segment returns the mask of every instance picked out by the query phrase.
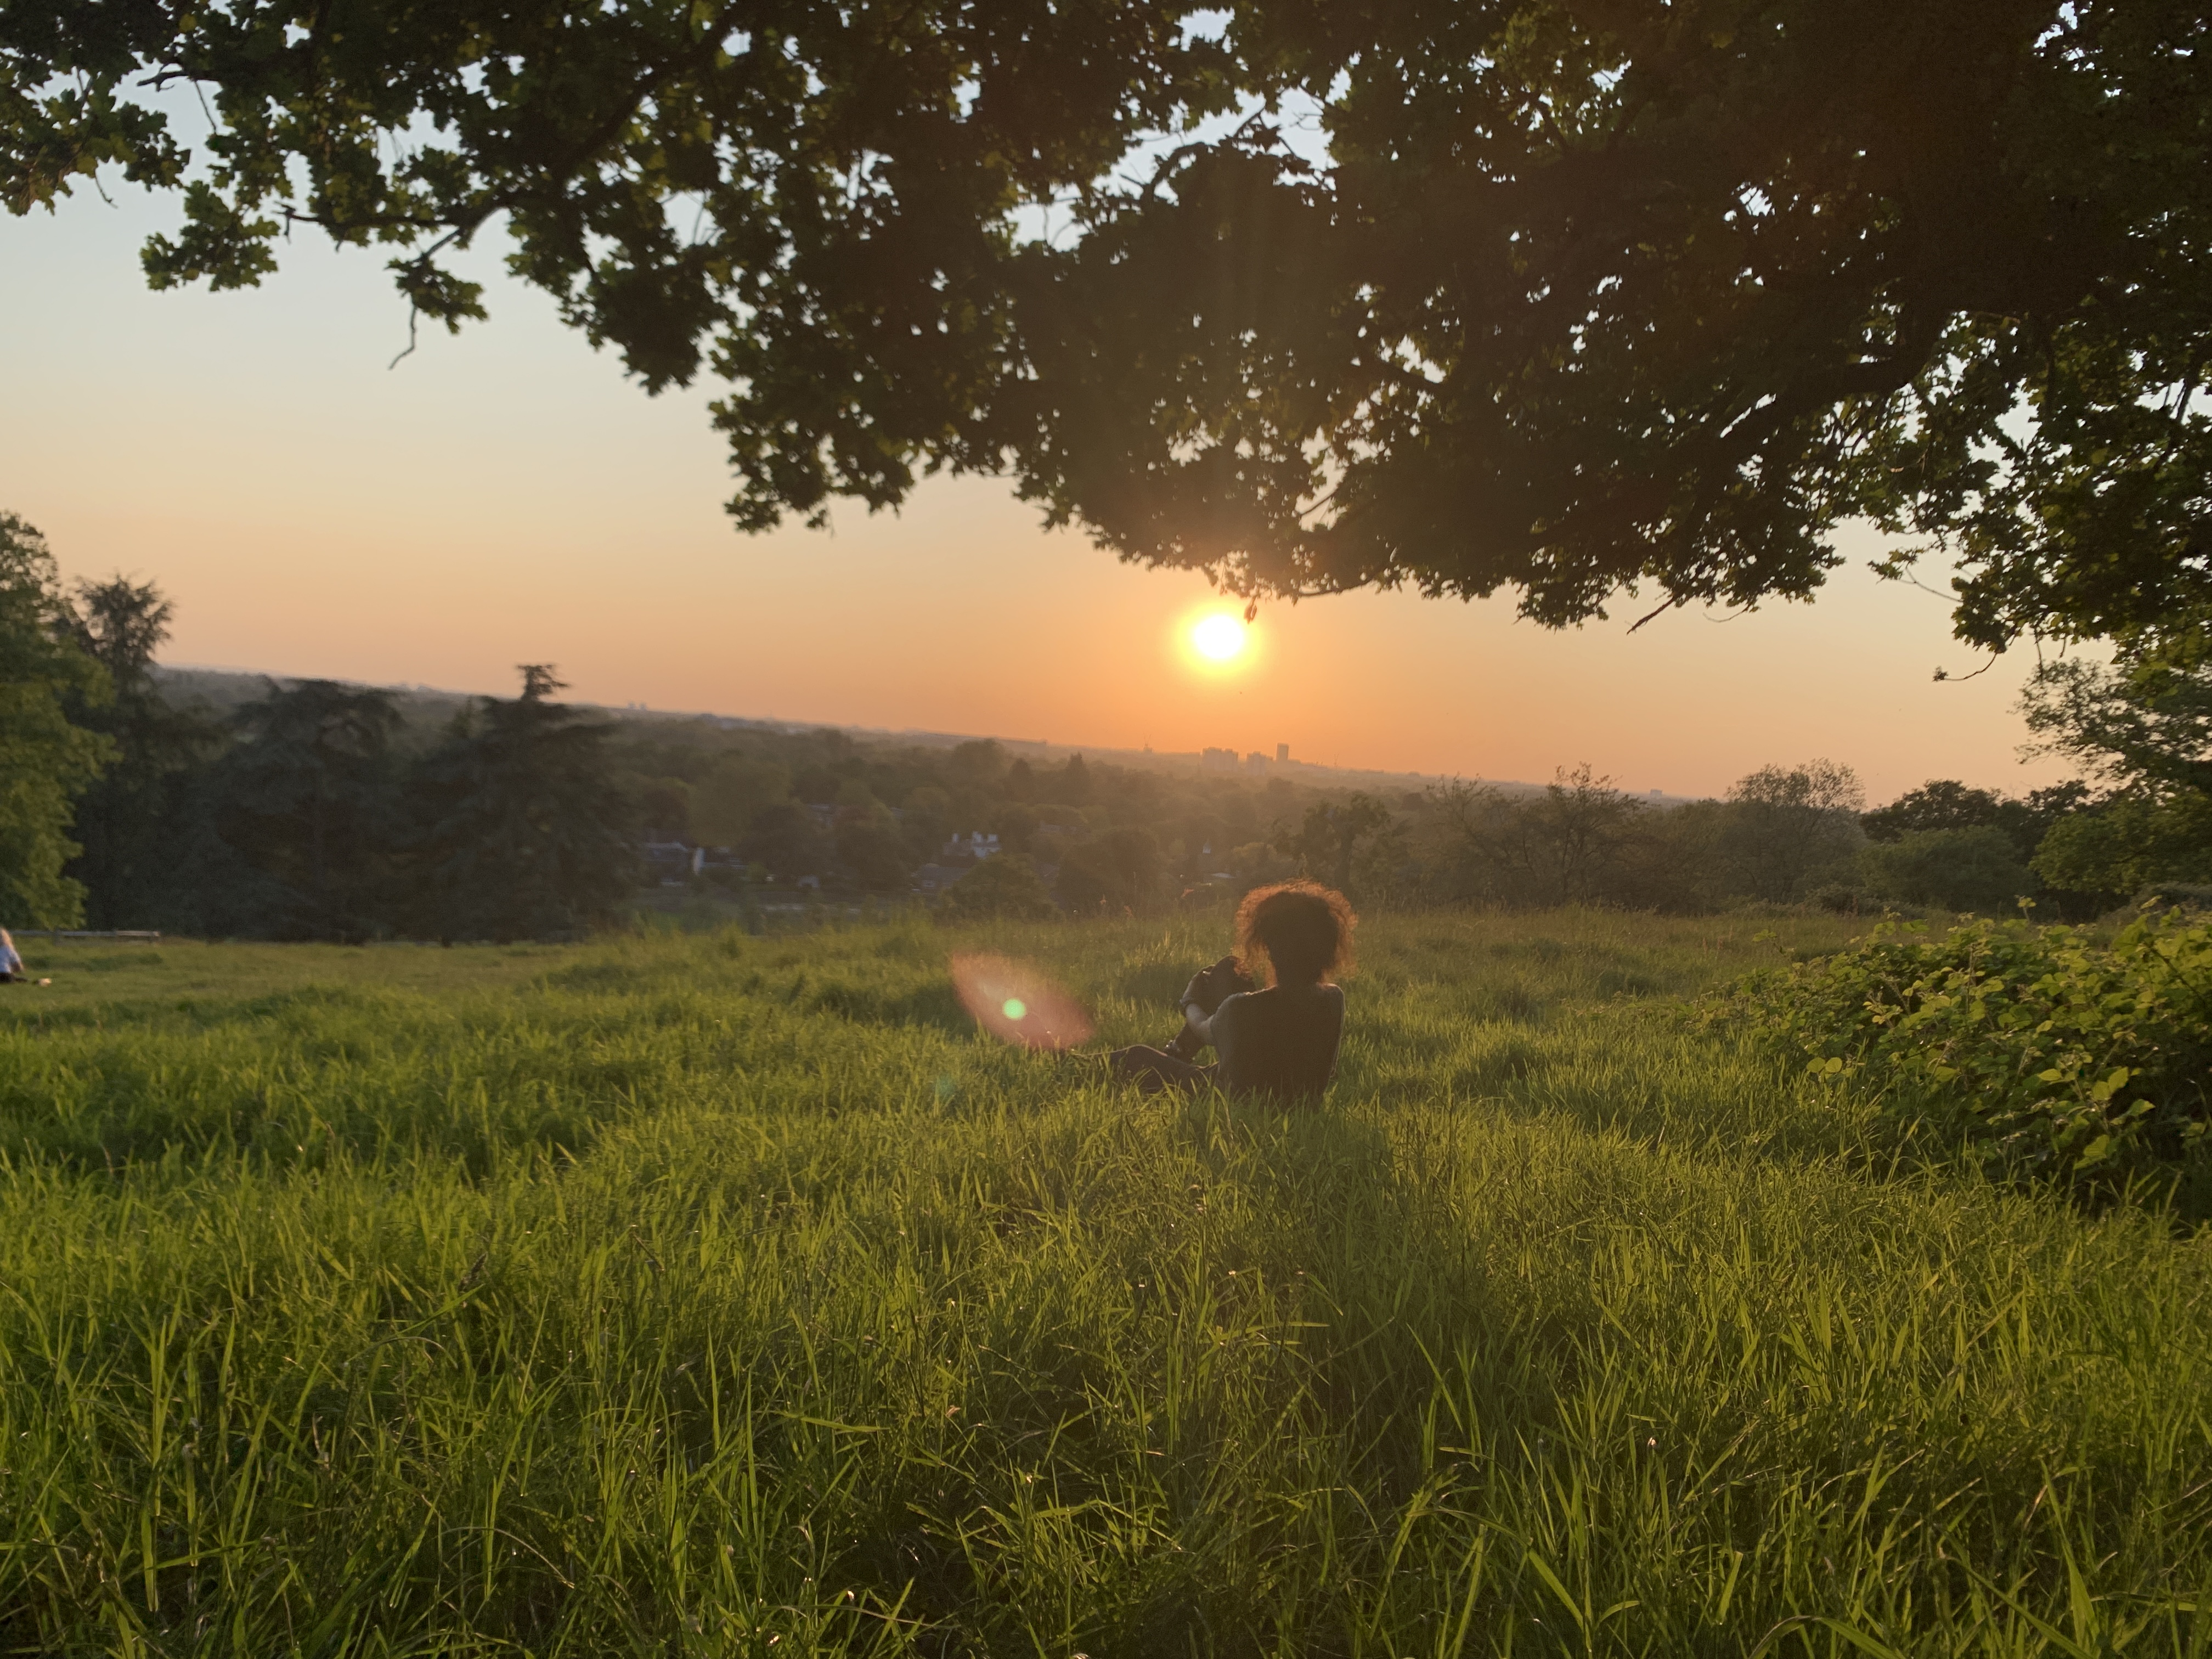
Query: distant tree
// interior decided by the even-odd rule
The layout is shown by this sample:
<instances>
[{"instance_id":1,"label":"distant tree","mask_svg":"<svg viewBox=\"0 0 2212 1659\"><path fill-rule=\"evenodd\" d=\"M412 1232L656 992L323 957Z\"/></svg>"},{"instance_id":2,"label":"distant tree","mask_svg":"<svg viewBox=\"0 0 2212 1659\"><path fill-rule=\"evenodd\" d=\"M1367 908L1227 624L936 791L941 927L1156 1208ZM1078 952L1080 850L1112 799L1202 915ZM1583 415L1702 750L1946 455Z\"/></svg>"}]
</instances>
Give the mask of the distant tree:
<instances>
[{"instance_id":1,"label":"distant tree","mask_svg":"<svg viewBox=\"0 0 2212 1659\"><path fill-rule=\"evenodd\" d=\"M2035 888L2034 878L2019 857L2013 838L1993 823L1970 826L1917 830L1893 839L1873 842L1857 855L1869 890L1877 898L1960 912L2005 913Z\"/></svg>"},{"instance_id":2,"label":"distant tree","mask_svg":"<svg viewBox=\"0 0 2212 1659\"><path fill-rule=\"evenodd\" d=\"M1258 799L1242 788L1213 794L1214 803L1228 829L1228 839L1232 846L1240 846L1273 830L1294 807L1295 795L1285 779L1272 778ZM1262 805L1267 816L1262 817ZM1279 793L1277 785L1284 786Z\"/></svg>"},{"instance_id":3,"label":"distant tree","mask_svg":"<svg viewBox=\"0 0 2212 1659\"><path fill-rule=\"evenodd\" d=\"M643 832L653 839L690 843L693 839L693 787L681 777L665 776L631 780L629 789Z\"/></svg>"},{"instance_id":4,"label":"distant tree","mask_svg":"<svg viewBox=\"0 0 2212 1659\"><path fill-rule=\"evenodd\" d=\"M980 739L959 743L950 750L945 763L947 775L958 784L972 787L983 785L997 785L1008 767L1003 746L993 739Z\"/></svg>"},{"instance_id":5,"label":"distant tree","mask_svg":"<svg viewBox=\"0 0 2212 1659\"><path fill-rule=\"evenodd\" d=\"M1080 914L1101 909L1146 909L1159 895L1163 863L1157 839L1145 828L1123 825L1070 847L1062 856L1057 885L1060 900L1070 911Z\"/></svg>"},{"instance_id":6,"label":"distant tree","mask_svg":"<svg viewBox=\"0 0 2212 1659\"><path fill-rule=\"evenodd\" d=\"M629 805L612 787L605 747L612 728L552 700L562 684L549 665L523 665L521 696L511 701L484 697L459 716L419 769L416 791L421 824L414 850L423 924L434 937L501 939L570 937L611 916L635 882L635 856Z\"/></svg>"},{"instance_id":7,"label":"distant tree","mask_svg":"<svg viewBox=\"0 0 2212 1659\"><path fill-rule=\"evenodd\" d=\"M153 583L137 583L119 574L100 583L81 580L76 586L74 601L67 609L64 620L78 644L106 670L119 695L126 689L143 694L151 678L155 653L168 639L175 607Z\"/></svg>"},{"instance_id":8,"label":"distant tree","mask_svg":"<svg viewBox=\"0 0 2212 1659\"><path fill-rule=\"evenodd\" d=\"M779 763L733 755L717 762L693 787L690 805L693 833L706 845L735 848L744 836L757 814L769 806L791 799L791 775Z\"/></svg>"},{"instance_id":9,"label":"distant tree","mask_svg":"<svg viewBox=\"0 0 2212 1659\"><path fill-rule=\"evenodd\" d=\"M1501 790L1486 782L1455 778L1429 786L1417 815L1420 851L1429 872L1429 886L1435 899L1455 902L1498 902L1507 898L1510 878L1504 868L1504 850L1508 844L1510 804Z\"/></svg>"},{"instance_id":10,"label":"distant tree","mask_svg":"<svg viewBox=\"0 0 2212 1659\"><path fill-rule=\"evenodd\" d=\"M1932 780L1884 806L1866 811L1861 816L1861 824L1870 842L1892 842L1915 832L1978 828L1999 823L2006 802L1995 792L1971 787L1956 780Z\"/></svg>"},{"instance_id":11,"label":"distant tree","mask_svg":"<svg viewBox=\"0 0 2212 1659\"><path fill-rule=\"evenodd\" d=\"M1018 758L1010 765L1004 781L1004 787L1006 797L1011 801L1025 803L1036 800L1038 782L1034 770L1026 758Z\"/></svg>"},{"instance_id":12,"label":"distant tree","mask_svg":"<svg viewBox=\"0 0 2212 1659\"><path fill-rule=\"evenodd\" d=\"M902 809L901 827L910 861L919 864L938 856L951 832L952 798L944 788L926 783L908 791Z\"/></svg>"},{"instance_id":13,"label":"distant tree","mask_svg":"<svg viewBox=\"0 0 2212 1659\"><path fill-rule=\"evenodd\" d=\"M2049 886L2083 896L2091 910L2121 902L2152 887L2171 883L2212 884L2212 799L2181 793L2163 798L2126 791L2059 819L2044 837L2032 861L2033 870Z\"/></svg>"},{"instance_id":14,"label":"distant tree","mask_svg":"<svg viewBox=\"0 0 2212 1659\"><path fill-rule=\"evenodd\" d=\"M1735 867L1736 890L1767 901L1790 901L1802 896L1810 877L1850 857L1863 837L1856 819L1863 803L1863 790L1851 768L1818 758L1795 767L1765 766L1740 780L1728 793L1729 811L1723 847Z\"/></svg>"},{"instance_id":15,"label":"distant tree","mask_svg":"<svg viewBox=\"0 0 2212 1659\"><path fill-rule=\"evenodd\" d=\"M1040 817L1034 809L1018 799L1012 799L996 815L994 828L1000 839L1002 848L1006 852L1033 854L1032 839L1040 825Z\"/></svg>"},{"instance_id":16,"label":"distant tree","mask_svg":"<svg viewBox=\"0 0 2212 1659\"><path fill-rule=\"evenodd\" d=\"M1071 757L1055 777L1045 786L1046 792L1054 803L1080 807L1089 805L1094 798L1094 780L1082 754L1077 753Z\"/></svg>"},{"instance_id":17,"label":"distant tree","mask_svg":"<svg viewBox=\"0 0 2212 1659\"><path fill-rule=\"evenodd\" d=\"M2123 638L2116 661L2109 665L2069 657L2044 663L2023 692L2021 709L2040 752L2066 755L2113 787L2153 797L2180 793L2212 797L2212 617L2166 635Z\"/></svg>"},{"instance_id":18,"label":"distant tree","mask_svg":"<svg viewBox=\"0 0 2212 1659\"><path fill-rule=\"evenodd\" d=\"M64 870L81 849L70 834L76 802L94 784L115 756L109 738L70 720L70 710L94 711L112 697L112 682L98 661L77 644L74 620L62 597L55 560L40 532L14 514L0 513L0 922L46 926L76 926L83 915L84 888Z\"/></svg>"},{"instance_id":19,"label":"distant tree","mask_svg":"<svg viewBox=\"0 0 2212 1659\"><path fill-rule=\"evenodd\" d=\"M2029 814L2030 836L2036 841L2050 828L2067 816L2089 809L2098 799L2097 791L2085 781L2075 779L2031 791L2024 799Z\"/></svg>"},{"instance_id":20,"label":"distant tree","mask_svg":"<svg viewBox=\"0 0 2212 1659\"><path fill-rule=\"evenodd\" d=\"M945 890L937 914L948 921L965 922L994 920L1042 920L1059 914L1052 897L1030 860L1022 855L1004 854L981 861Z\"/></svg>"},{"instance_id":21,"label":"distant tree","mask_svg":"<svg viewBox=\"0 0 2212 1659\"><path fill-rule=\"evenodd\" d=\"M1863 813L1860 823L1869 840L1876 843L1893 842L1917 832L1992 827L2002 831L2010 839L2016 860L2025 864L2034 858L2049 830L2062 819L2088 806L2094 794L2088 785L2076 780L2040 788L2018 799L1968 787L1955 780L1933 780L1885 806Z\"/></svg>"},{"instance_id":22,"label":"distant tree","mask_svg":"<svg viewBox=\"0 0 2212 1659\"><path fill-rule=\"evenodd\" d=\"M1181 864L1186 877L1196 879L1226 869L1231 848L1231 834L1225 818L1218 812L1200 810L1182 819L1179 837L1182 848Z\"/></svg>"},{"instance_id":23,"label":"distant tree","mask_svg":"<svg viewBox=\"0 0 2212 1659\"><path fill-rule=\"evenodd\" d=\"M209 781L217 833L239 860L240 886L208 899L211 931L300 939L360 939L391 931L398 894L393 852L401 831L400 775L393 744L403 720L391 693L312 679L269 690L232 717L237 740L218 762Z\"/></svg>"},{"instance_id":24,"label":"distant tree","mask_svg":"<svg viewBox=\"0 0 2212 1659\"><path fill-rule=\"evenodd\" d=\"M1342 891L1350 890L1362 855L1391 829L1395 819L1387 805L1367 794L1356 791L1343 801L1316 801L1309 806L1297 830L1284 831L1275 838L1279 849L1298 860L1308 875Z\"/></svg>"},{"instance_id":25,"label":"distant tree","mask_svg":"<svg viewBox=\"0 0 2212 1659\"><path fill-rule=\"evenodd\" d=\"M770 874L786 879L823 873L834 850L815 817L802 805L787 802L767 806L757 812L737 850L745 860L762 866Z\"/></svg>"},{"instance_id":26,"label":"distant tree","mask_svg":"<svg viewBox=\"0 0 2212 1659\"><path fill-rule=\"evenodd\" d=\"M218 748L222 734L207 719L172 707L154 678L154 656L167 636L174 607L156 586L118 575L102 582L79 582L67 618L77 645L106 669L112 698L71 696L70 715L76 724L105 734L115 746L115 760L79 801L76 824L82 848L70 871L87 889L87 921L98 928L174 926L181 846L200 834L202 826L189 820L192 770Z\"/></svg>"},{"instance_id":27,"label":"distant tree","mask_svg":"<svg viewBox=\"0 0 2212 1659\"><path fill-rule=\"evenodd\" d=\"M1427 885L1437 897L1526 904L1656 902L1642 872L1654 833L1651 811L1585 763L1573 769L1560 768L1541 794L1514 798L1490 785L1456 780L1432 786L1417 799L1418 843L1430 868Z\"/></svg>"},{"instance_id":28,"label":"distant tree","mask_svg":"<svg viewBox=\"0 0 2212 1659\"><path fill-rule=\"evenodd\" d=\"M911 868L899 828L886 811L880 810L873 813L855 816L837 823L835 837L836 854L857 885L870 894L889 894L906 891L911 884Z\"/></svg>"},{"instance_id":29,"label":"distant tree","mask_svg":"<svg viewBox=\"0 0 2212 1659\"><path fill-rule=\"evenodd\" d=\"M1223 865L1240 894L1256 887L1292 879L1300 874L1300 863L1267 841L1252 841L1231 848Z\"/></svg>"},{"instance_id":30,"label":"distant tree","mask_svg":"<svg viewBox=\"0 0 2212 1659\"><path fill-rule=\"evenodd\" d=\"M1515 827L1518 859L1533 877L1547 903L1587 903L1616 896L1618 873L1641 826L1645 805L1619 790L1610 777L1598 776L1587 761L1572 770L1561 767L1541 796L1516 805L1508 821Z\"/></svg>"},{"instance_id":31,"label":"distant tree","mask_svg":"<svg viewBox=\"0 0 2212 1659\"><path fill-rule=\"evenodd\" d=\"M842 772L831 766L819 764L801 769L793 779L792 790L797 800L805 804L827 806L835 805L847 780Z\"/></svg>"},{"instance_id":32,"label":"distant tree","mask_svg":"<svg viewBox=\"0 0 2212 1659\"><path fill-rule=\"evenodd\" d=\"M2124 636L2110 665L2070 658L2045 663L2023 694L2022 710L2041 752L2063 754L2082 766L2108 793L2094 805L2078 800L2054 823L2033 860L2036 871L2054 885L2122 895L2155 883L2212 879L2212 618L2197 617L2184 627Z\"/></svg>"},{"instance_id":33,"label":"distant tree","mask_svg":"<svg viewBox=\"0 0 2212 1659\"><path fill-rule=\"evenodd\" d=\"M1733 810L1726 802L1707 799L1646 811L1643 835L1633 858L1632 873L1623 890L1623 902L1637 908L1683 914L1709 911L1723 905L1731 895L1729 883L1733 872L1724 849Z\"/></svg>"}]
</instances>

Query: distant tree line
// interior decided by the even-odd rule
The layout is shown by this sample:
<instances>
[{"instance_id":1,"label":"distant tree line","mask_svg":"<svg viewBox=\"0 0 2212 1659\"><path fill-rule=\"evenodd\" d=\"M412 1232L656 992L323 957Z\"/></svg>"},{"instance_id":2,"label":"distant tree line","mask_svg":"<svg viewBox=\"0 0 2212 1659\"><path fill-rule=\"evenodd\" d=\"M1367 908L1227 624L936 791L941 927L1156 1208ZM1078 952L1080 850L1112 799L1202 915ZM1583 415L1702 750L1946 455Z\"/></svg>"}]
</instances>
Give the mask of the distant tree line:
<instances>
[{"instance_id":1,"label":"distant tree line","mask_svg":"<svg viewBox=\"0 0 2212 1659\"><path fill-rule=\"evenodd\" d=\"M155 587L120 576L64 590L46 543L21 520L0 514L0 921L250 938L491 939L570 936L620 917L646 881L719 889L744 902L794 890L908 902L923 890L951 916L1119 914L1223 900L1260 883L1308 873L1370 903L1528 906L1584 903L1692 914L1752 902L2000 912L2030 896L2064 916L2090 915L2157 884L2212 884L2212 666L2200 644L2172 636L2108 665L2064 660L2042 672L2027 698L2031 729L2090 776L2015 799L1938 779L1871 811L1850 769L1823 760L1759 768L1717 799L1665 805L1626 793L1584 764L1538 790L1461 781L1386 793L1317 787L1297 770L1188 773L1018 756L993 740L935 746L672 716L609 719L563 706L551 667L525 665L519 696L444 701L325 681L261 682L222 705L155 665L173 610ZM676 874L647 866L653 842L681 850ZM975 857L975 836L995 836L995 855Z\"/></svg>"},{"instance_id":2,"label":"distant tree line","mask_svg":"<svg viewBox=\"0 0 2212 1659\"><path fill-rule=\"evenodd\" d=\"M395 935L431 939L503 939L573 934L611 918L635 888L631 805L609 788L609 723L584 718L553 700L560 684L549 667L526 665L516 699L474 698L432 730L411 730L393 693L315 680L276 684L224 716L165 698L154 664L173 612L155 587L119 577L64 592L44 539L20 518L0 514L0 879L5 919L18 924L160 929L195 935L355 940Z\"/></svg>"},{"instance_id":3,"label":"distant tree line","mask_svg":"<svg viewBox=\"0 0 2212 1659\"><path fill-rule=\"evenodd\" d=\"M1401 867L1401 879L1422 897L1522 905L1588 902L1686 914L1747 903L1808 904L1855 913L1897 906L1944 910L2009 911L2021 897L2034 897L2069 914L2093 914L2112 902L2112 894L2065 888L2042 879L2032 861L2044 835L2059 820L2096 806L2081 785L2064 785L2012 800L1951 781L1936 781L1870 812L1851 769L1817 759L1795 766L1764 766L1735 783L1723 799L1658 806L1620 792L1586 767L1562 774L1540 796L1512 797L1488 786L1455 783L1435 787L1408 814L1410 857Z\"/></svg>"},{"instance_id":4,"label":"distant tree line","mask_svg":"<svg viewBox=\"0 0 2212 1659\"><path fill-rule=\"evenodd\" d=\"M1030 915L1134 911L1233 895L1260 883L1308 873L1374 903L1523 906L1588 903L1696 914L1754 902L1871 912L1887 907L2003 912L2029 896L2058 915L2094 915L2135 892L2134 873L2057 865L2041 854L2127 807L2122 799L2075 781L2014 799L1938 780L1870 812L1851 769L1824 760L1759 768L1717 799L1662 805L1627 793L1584 764L1538 790L1459 780L1391 793L1315 788L1292 776L1176 775L1084 761L1038 767L988 741L937 750L861 743L840 732L725 733L673 721L626 725L616 747L656 835L731 843L737 858L702 878L732 886L814 880L846 893L903 894L954 832L992 832L1004 850L953 884L945 902L955 914Z\"/></svg>"},{"instance_id":5,"label":"distant tree line","mask_svg":"<svg viewBox=\"0 0 2212 1659\"><path fill-rule=\"evenodd\" d=\"M613 919L634 890L636 852L628 804L607 789L607 723L585 719L553 699L561 684L548 665L525 665L519 697L475 699L434 731L410 731L391 692L313 680L275 685L219 722L166 704L143 662L110 660L115 697L87 718L108 728L116 759L80 807L82 847L67 872L85 891L85 921L94 927L155 927L192 935L358 941L383 937L489 939L574 936ZM102 597L127 601L131 592L119 582L84 596L88 615Z\"/></svg>"}]
</instances>

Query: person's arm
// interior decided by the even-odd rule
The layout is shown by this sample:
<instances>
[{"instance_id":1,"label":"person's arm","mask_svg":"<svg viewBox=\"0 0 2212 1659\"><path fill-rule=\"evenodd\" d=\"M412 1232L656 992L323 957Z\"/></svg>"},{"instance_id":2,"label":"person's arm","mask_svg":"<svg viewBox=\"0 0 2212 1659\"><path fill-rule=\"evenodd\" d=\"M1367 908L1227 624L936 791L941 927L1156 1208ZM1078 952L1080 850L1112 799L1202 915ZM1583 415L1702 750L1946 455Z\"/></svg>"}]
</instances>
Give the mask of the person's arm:
<instances>
[{"instance_id":1,"label":"person's arm","mask_svg":"<svg viewBox=\"0 0 2212 1659\"><path fill-rule=\"evenodd\" d=\"M1192 1001L1184 1003L1182 1010L1187 1030L1195 1042L1202 1046L1212 1043L1211 1018L1199 1003Z\"/></svg>"}]
</instances>

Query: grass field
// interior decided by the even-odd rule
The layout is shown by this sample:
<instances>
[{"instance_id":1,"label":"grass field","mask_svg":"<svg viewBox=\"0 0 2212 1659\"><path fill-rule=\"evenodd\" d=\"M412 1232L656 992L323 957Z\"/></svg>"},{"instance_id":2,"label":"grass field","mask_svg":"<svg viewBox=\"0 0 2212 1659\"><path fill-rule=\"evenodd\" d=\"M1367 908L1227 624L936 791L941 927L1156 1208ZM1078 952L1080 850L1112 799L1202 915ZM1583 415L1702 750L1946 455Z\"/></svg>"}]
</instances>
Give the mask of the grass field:
<instances>
[{"instance_id":1,"label":"grass field","mask_svg":"<svg viewBox=\"0 0 2212 1659\"><path fill-rule=\"evenodd\" d=\"M2212 1653L2212 1245L2136 1212L2095 1216L1958 1172L1869 1107L1681 1028L1679 1000L1772 957L1762 927L1808 949L1840 942L1840 924L1573 915L1377 919L1365 929L1340 1082L1328 1109L1299 1117L1116 1091L1083 1065L987 1046L958 1015L942 964L954 938L907 926L782 939L711 934L512 950L33 947L54 985L0 991L0 1651L44 1653L763 1655L2094 1654ZM1098 1011L1104 1040L1160 1039L1186 974L1222 947L1219 921L1011 929L991 944L1044 960Z\"/></svg>"}]
</instances>

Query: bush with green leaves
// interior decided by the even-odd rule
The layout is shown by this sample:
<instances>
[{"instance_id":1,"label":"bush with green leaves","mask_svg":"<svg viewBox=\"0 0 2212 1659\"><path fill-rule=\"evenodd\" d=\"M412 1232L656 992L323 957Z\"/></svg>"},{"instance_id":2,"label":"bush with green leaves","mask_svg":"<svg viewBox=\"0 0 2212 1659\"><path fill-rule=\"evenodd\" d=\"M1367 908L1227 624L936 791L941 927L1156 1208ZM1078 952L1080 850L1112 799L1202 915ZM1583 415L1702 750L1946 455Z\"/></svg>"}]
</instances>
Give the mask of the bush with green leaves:
<instances>
[{"instance_id":1,"label":"bush with green leaves","mask_svg":"<svg viewBox=\"0 0 2212 1659\"><path fill-rule=\"evenodd\" d=\"M1899 1111L1954 1120L1992 1165L2049 1176L2090 1192L2108 1193L2148 1179L2160 1194L2176 1188L2185 1209L2201 1212L2212 1192L2206 1079L2212 1068L2212 923L2184 914L2144 915L2106 944L2085 929L1981 920L1931 935L1924 923L1883 922L1851 950L1755 974L1702 1006L1707 1024L1747 1026L1804 1055L1808 1070L1842 1084L1856 1079L1877 1086Z\"/></svg>"}]
</instances>

